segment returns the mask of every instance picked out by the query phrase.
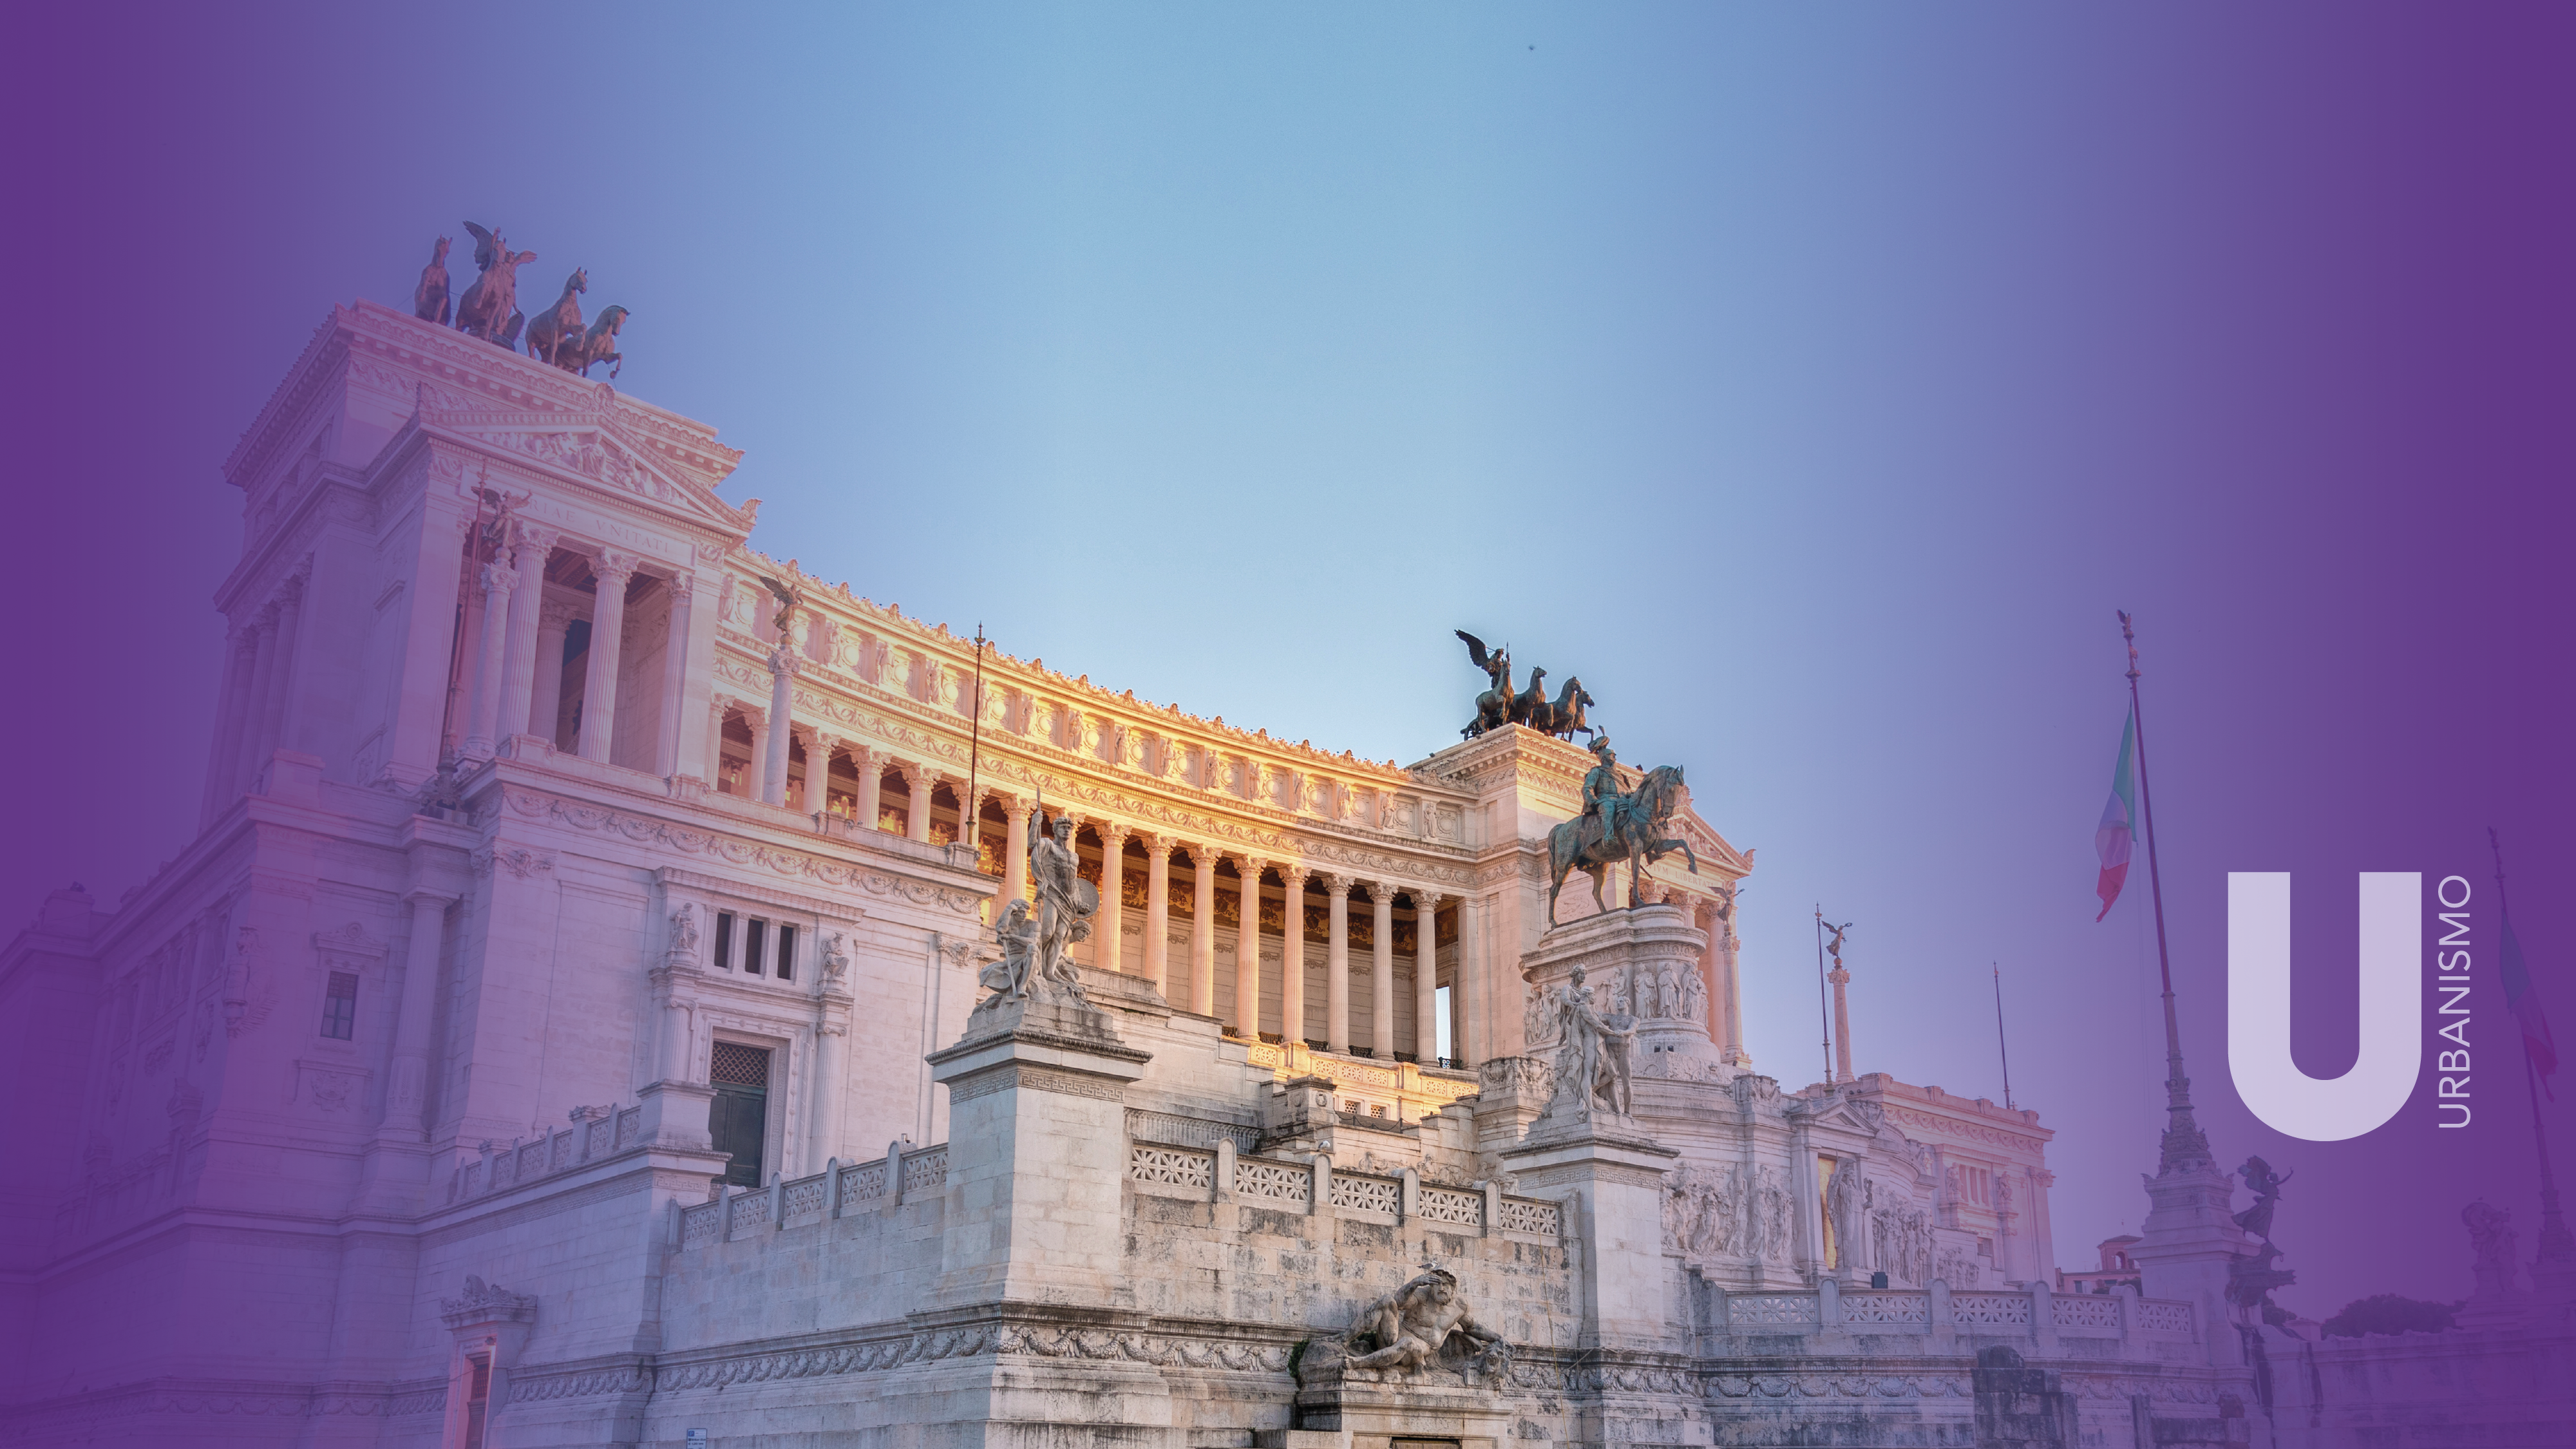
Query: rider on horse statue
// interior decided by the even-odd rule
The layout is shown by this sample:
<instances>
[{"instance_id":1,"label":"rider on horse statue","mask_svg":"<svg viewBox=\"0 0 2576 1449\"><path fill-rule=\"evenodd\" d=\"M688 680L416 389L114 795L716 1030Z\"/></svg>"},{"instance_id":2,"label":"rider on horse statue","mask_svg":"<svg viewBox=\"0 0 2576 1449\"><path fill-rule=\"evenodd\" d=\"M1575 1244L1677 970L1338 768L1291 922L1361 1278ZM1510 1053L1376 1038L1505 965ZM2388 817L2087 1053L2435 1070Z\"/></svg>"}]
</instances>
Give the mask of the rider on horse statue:
<instances>
[{"instance_id":1,"label":"rider on horse statue","mask_svg":"<svg viewBox=\"0 0 2576 1449\"><path fill-rule=\"evenodd\" d=\"M1582 813L1584 818L1597 820L1600 841L1612 839L1616 833L1619 810L1628 804L1628 797L1620 791L1617 770L1617 758L1607 735L1603 733L1593 738L1588 747L1597 757L1597 764L1587 772L1582 783Z\"/></svg>"}]
</instances>

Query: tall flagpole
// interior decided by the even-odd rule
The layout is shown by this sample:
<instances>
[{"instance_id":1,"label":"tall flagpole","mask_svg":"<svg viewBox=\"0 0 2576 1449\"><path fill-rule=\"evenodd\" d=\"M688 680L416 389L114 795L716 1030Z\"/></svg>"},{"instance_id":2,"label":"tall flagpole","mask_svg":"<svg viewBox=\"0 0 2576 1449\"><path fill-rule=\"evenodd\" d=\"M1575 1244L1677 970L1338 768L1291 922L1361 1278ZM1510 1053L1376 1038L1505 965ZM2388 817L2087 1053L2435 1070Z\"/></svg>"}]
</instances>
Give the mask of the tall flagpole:
<instances>
[{"instance_id":1,"label":"tall flagpole","mask_svg":"<svg viewBox=\"0 0 2576 1449\"><path fill-rule=\"evenodd\" d=\"M1999 963L1990 962L1994 977L1994 988L1998 1026L1998 1039L2003 1075L2003 1082L2007 1110L2013 1110L2015 1105L2010 1087L2008 1045L2006 1041L2003 1002L2000 991Z\"/></svg>"},{"instance_id":2,"label":"tall flagpole","mask_svg":"<svg viewBox=\"0 0 2576 1449\"><path fill-rule=\"evenodd\" d=\"M1819 978L1820 1026L1822 1037L1822 1050L1826 1083L1831 1084L1835 1079L1831 1034L1831 1026L1825 977L1821 906L1819 902L1815 910L1817 954Z\"/></svg>"},{"instance_id":3,"label":"tall flagpole","mask_svg":"<svg viewBox=\"0 0 2576 1449\"><path fill-rule=\"evenodd\" d=\"M2140 675L2132 617L2124 611L2118 612L2130 663L2127 671L2136 736L2136 762L2142 821L2149 854L2151 890L2159 955L2164 1023L2168 1050L2168 1125L2160 1141L2159 1176L2212 1161L2207 1139L2196 1125L2179 1037L2163 909L2139 688Z\"/></svg>"},{"instance_id":4,"label":"tall flagpole","mask_svg":"<svg viewBox=\"0 0 2576 1449\"><path fill-rule=\"evenodd\" d=\"M2576 1244L2565 1222L2542 1121L2536 1069L2530 1054L2528 1037L2523 1040L2526 1082L2531 1104L2533 1128L2541 1174L2543 1215L2538 1240L2538 1261L2535 1268L2554 1266L2564 1270L2576 1259ZM2501 913L2509 920L2509 905L2497 831L2490 825L2489 832Z\"/></svg>"}]
</instances>

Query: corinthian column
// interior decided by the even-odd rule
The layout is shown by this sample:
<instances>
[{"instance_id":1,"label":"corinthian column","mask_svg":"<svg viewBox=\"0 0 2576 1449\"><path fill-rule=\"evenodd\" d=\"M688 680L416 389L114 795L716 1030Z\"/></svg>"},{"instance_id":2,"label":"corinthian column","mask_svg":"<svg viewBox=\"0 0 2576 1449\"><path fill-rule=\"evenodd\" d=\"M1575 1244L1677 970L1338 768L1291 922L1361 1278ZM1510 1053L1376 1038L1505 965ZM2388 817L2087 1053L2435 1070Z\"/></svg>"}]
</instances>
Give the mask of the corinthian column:
<instances>
[{"instance_id":1,"label":"corinthian column","mask_svg":"<svg viewBox=\"0 0 2576 1449\"><path fill-rule=\"evenodd\" d=\"M495 749L503 739L527 730L542 618L545 568L557 535L553 530L521 525L513 559L518 586L512 589L507 616L506 642L501 669L497 716L492 738Z\"/></svg>"},{"instance_id":2,"label":"corinthian column","mask_svg":"<svg viewBox=\"0 0 2576 1449\"><path fill-rule=\"evenodd\" d=\"M855 812L857 823L865 829L878 829L881 805L882 777L886 764L883 756L870 747L850 744L847 751L857 772L858 785Z\"/></svg>"},{"instance_id":3,"label":"corinthian column","mask_svg":"<svg viewBox=\"0 0 2576 1449\"><path fill-rule=\"evenodd\" d=\"M663 581L668 603L660 698L656 772L667 776L682 774L683 731L694 638L693 618L695 577L682 571Z\"/></svg>"},{"instance_id":4,"label":"corinthian column","mask_svg":"<svg viewBox=\"0 0 2576 1449\"><path fill-rule=\"evenodd\" d=\"M610 759L627 588L639 561L635 557L613 550L602 550L593 560L596 588L578 751L581 758L604 762ZM784 724L784 710L773 715L773 724Z\"/></svg>"},{"instance_id":5,"label":"corinthian column","mask_svg":"<svg viewBox=\"0 0 2576 1449\"><path fill-rule=\"evenodd\" d=\"M1278 868L1283 880L1285 909L1282 960L1282 1040L1299 1045L1308 1040L1305 1008L1304 929L1304 891L1309 872L1295 862L1283 862Z\"/></svg>"},{"instance_id":6,"label":"corinthian column","mask_svg":"<svg viewBox=\"0 0 2576 1449\"><path fill-rule=\"evenodd\" d=\"M481 571L484 602L477 667L471 697L468 732L460 752L469 759L486 759L493 754L502 701L510 602L518 576L514 570L499 561L485 564Z\"/></svg>"},{"instance_id":7,"label":"corinthian column","mask_svg":"<svg viewBox=\"0 0 2576 1449\"><path fill-rule=\"evenodd\" d=\"M1031 807L1014 795L1005 795L1006 835L1000 893L995 903L996 923L1010 901L1024 899L1028 881L1029 812Z\"/></svg>"},{"instance_id":8,"label":"corinthian column","mask_svg":"<svg viewBox=\"0 0 2576 1449\"><path fill-rule=\"evenodd\" d=\"M1168 999L1168 920L1169 856L1173 843L1170 838L1157 834L1146 834L1140 837L1148 862L1148 897L1145 914L1144 976Z\"/></svg>"},{"instance_id":9,"label":"corinthian column","mask_svg":"<svg viewBox=\"0 0 2576 1449\"><path fill-rule=\"evenodd\" d=\"M1459 905L1460 949L1453 993L1459 1028L1454 1034L1453 1047L1461 1067L1471 1067L1482 1060L1489 1035L1481 1016L1484 992L1483 903L1472 895L1461 898Z\"/></svg>"},{"instance_id":10,"label":"corinthian column","mask_svg":"<svg viewBox=\"0 0 2576 1449\"><path fill-rule=\"evenodd\" d=\"M1235 1023L1238 1033L1247 1040L1258 1038L1261 988L1260 915L1262 860L1248 856L1238 859L1241 883L1236 951L1235 993Z\"/></svg>"},{"instance_id":11,"label":"corinthian column","mask_svg":"<svg viewBox=\"0 0 2576 1449\"><path fill-rule=\"evenodd\" d=\"M908 798L906 839L925 844L929 843L934 779L929 767L916 762L905 762L900 767L907 784Z\"/></svg>"},{"instance_id":12,"label":"corinthian column","mask_svg":"<svg viewBox=\"0 0 2576 1449\"><path fill-rule=\"evenodd\" d=\"M1373 904L1372 1011L1372 1053L1380 1059L1392 1059L1395 1052L1395 1009L1393 935L1393 914L1394 886L1384 882L1372 882L1367 886Z\"/></svg>"},{"instance_id":13,"label":"corinthian column","mask_svg":"<svg viewBox=\"0 0 2576 1449\"><path fill-rule=\"evenodd\" d=\"M529 593L541 601L534 649L532 690L527 717L517 720L515 725L560 747L558 736L565 650L569 624L575 615L572 604L561 600L544 600L541 579Z\"/></svg>"},{"instance_id":14,"label":"corinthian column","mask_svg":"<svg viewBox=\"0 0 2576 1449\"><path fill-rule=\"evenodd\" d=\"M1103 851L1100 887L1101 905L1094 919L1095 967L1123 972L1123 847L1129 833L1126 828L1112 821L1100 820L1095 825Z\"/></svg>"},{"instance_id":15,"label":"corinthian column","mask_svg":"<svg viewBox=\"0 0 2576 1449\"><path fill-rule=\"evenodd\" d=\"M1203 1016L1214 1015L1214 913L1216 853L1204 844L1194 843L1191 847L1194 865L1194 906L1191 939L1191 1010Z\"/></svg>"},{"instance_id":16,"label":"corinthian column","mask_svg":"<svg viewBox=\"0 0 2576 1449\"><path fill-rule=\"evenodd\" d=\"M1415 978L1416 1056L1420 1063L1435 1063L1438 1057L1436 975L1437 932L1436 915L1441 896L1416 890L1411 893L1417 920L1417 949L1414 961Z\"/></svg>"},{"instance_id":17,"label":"corinthian column","mask_svg":"<svg viewBox=\"0 0 2576 1449\"><path fill-rule=\"evenodd\" d=\"M1327 964L1327 1014L1326 1051L1338 1053L1347 1052L1349 1041L1350 991L1348 952L1348 899L1352 878L1337 874L1324 877L1329 894Z\"/></svg>"}]
</instances>

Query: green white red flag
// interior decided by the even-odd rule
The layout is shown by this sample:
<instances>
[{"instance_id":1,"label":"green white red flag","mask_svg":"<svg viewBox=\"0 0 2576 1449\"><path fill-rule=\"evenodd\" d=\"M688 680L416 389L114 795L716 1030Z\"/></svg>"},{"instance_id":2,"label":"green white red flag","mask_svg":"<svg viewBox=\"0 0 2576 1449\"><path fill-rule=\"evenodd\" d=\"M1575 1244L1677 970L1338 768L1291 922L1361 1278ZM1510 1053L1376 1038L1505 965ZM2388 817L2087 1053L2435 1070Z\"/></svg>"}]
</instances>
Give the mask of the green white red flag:
<instances>
[{"instance_id":1,"label":"green white red flag","mask_svg":"<svg viewBox=\"0 0 2576 1449\"><path fill-rule=\"evenodd\" d=\"M2123 888L2137 831L2135 776L2136 722L2134 710L2126 718L2111 791L2095 837L2101 867L2096 891L2103 904L2096 922L2104 918Z\"/></svg>"},{"instance_id":2,"label":"green white red flag","mask_svg":"<svg viewBox=\"0 0 2576 1449\"><path fill-rule=\"evenodd\" d=\"M2508 913L2504 916L2500 962L2508 1008L2519 1023L2527 1056L2544 1089L2558 1065L2553 1039L2533 986Z\"/></svg>"}]
</instances>

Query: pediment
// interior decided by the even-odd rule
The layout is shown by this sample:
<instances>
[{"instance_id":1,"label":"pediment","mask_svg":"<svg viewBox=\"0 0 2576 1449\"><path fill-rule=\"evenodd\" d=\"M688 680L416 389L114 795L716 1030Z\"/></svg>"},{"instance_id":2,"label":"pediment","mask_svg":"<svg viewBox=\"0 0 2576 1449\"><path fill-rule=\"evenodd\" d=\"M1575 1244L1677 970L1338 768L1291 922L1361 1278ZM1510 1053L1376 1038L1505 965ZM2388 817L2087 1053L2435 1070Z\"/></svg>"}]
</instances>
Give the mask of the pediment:
<instances>
[{"instance_id":1,"label":"pediment","mask_svg":"<svg viewBox=\"0 0 2576 1449\"><path fill-rule=\"evenodd\" d=\"M704 526L739 535L747 532L752 522L747 511L735 509L704 488L673 475L632 438L614 415L574 412L520 413L485 411L424 411L420 414L421 425L457 441L477 445L588 484L651 502Z\"/></svg>"}]
</instances>

